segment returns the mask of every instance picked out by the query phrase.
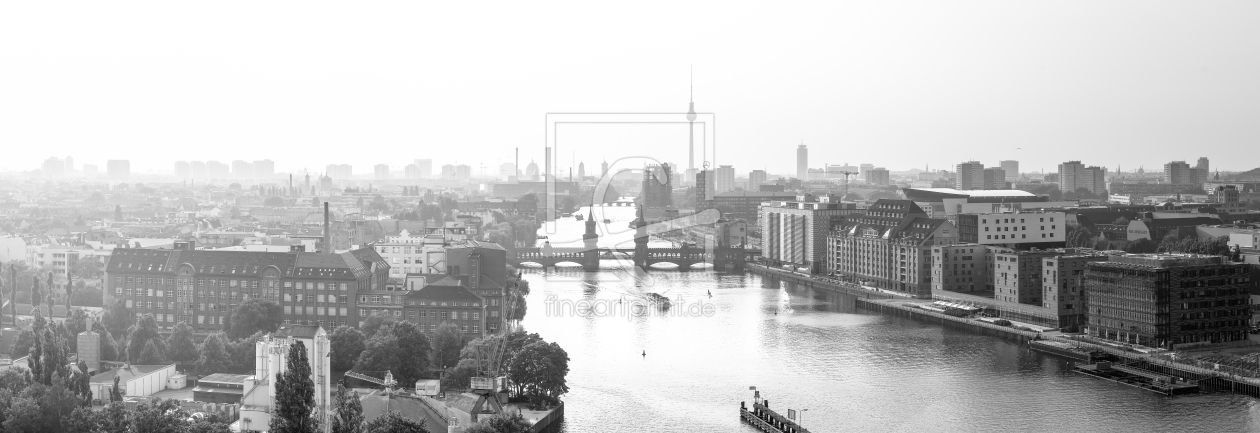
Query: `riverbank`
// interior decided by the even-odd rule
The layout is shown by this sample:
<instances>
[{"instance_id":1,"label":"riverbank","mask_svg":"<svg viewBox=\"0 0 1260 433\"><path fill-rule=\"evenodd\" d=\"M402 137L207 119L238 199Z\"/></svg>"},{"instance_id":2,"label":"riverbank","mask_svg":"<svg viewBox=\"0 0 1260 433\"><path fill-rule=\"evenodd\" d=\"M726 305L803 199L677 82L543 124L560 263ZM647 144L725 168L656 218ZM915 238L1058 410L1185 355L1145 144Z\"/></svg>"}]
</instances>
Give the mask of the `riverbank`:
<instances>
[{"instance_id":1,"label":"riverbank","mask_svg":"<svg viewBox=\"0 0 1260 433\"><path fill-rule=\"evenodd\" d=\"M931 300L915 299L822 278L809 276L801 273L777 269L758 264L750 264L745 268L755 274L787 281L817 290L826 290L855 296L854 305L859 309L934 323L971 332L1024 342L1036 339L1060 341L1092 350L1099 350L1118 357L1121 362L1154 372L1197 381L1206 389L1233 392L1260 398L1260 378L1248 377L1182 363L1156 355L1140 353L1086 340L1081 335L1063 334L1057 331L1038 332L997 325L972 318L958 317L920 308L918 304L931 304Z\"/></svg>"}]
</instances>

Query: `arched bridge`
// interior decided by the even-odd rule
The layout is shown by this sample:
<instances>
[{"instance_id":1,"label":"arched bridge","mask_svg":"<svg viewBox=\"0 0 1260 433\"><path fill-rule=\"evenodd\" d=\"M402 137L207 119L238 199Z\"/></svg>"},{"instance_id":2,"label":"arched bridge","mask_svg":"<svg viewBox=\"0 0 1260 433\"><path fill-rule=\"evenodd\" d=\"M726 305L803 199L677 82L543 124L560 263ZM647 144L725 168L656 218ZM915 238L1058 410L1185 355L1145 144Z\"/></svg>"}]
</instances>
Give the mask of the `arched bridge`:
<instances>
[{"instance_id":1,"label":"arched bridge","mask_svg":"<svg viewBox=\"0 0 1260 433\"><path fill-rule=\"evenodd\" d=\"M667 248L613 248L555 247L546 246L538 248L517 248L509 253L507 261L511 264L535 263L547 267L551 267L561 263L572 263L581 265L585 270L592 271L598 270L600 260L630 259L637 267L646 268L659 263L671 263L677 265L679 270L689 270L692 266L703 263L709 263L718 269L727 269L742 270L745 263L752 260L760 252L738 248L716 248L708 251L702 248L689 247Z\"/></svg>"}]
</instances>

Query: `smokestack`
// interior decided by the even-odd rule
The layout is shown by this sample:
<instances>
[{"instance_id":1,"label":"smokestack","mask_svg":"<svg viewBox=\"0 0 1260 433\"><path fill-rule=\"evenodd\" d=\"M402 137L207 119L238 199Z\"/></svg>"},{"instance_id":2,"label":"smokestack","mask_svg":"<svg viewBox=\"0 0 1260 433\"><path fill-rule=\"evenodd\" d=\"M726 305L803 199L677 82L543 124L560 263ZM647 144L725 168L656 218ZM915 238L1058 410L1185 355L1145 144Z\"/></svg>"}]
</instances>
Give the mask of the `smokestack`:
<instances>
[{"instance_id":1,"label":"smokestack","mask_svg":"<svg viewBox=\"0 0 1260 433\"><path fill-rule=\"evenodd\" d=\"M321 252L326 253L331 253L331 248L329 247L330 237L329 212L329 202L324 202L324 223L323 240L323 244Z\"/></svg>"},{"instance_id":2,"label":"smokestack","mask_svg":"<svg viewBox=\"0 0 1260 433\"><path fill-rule=\"evenodd\" d=\"M514 171L515 171L514 175L517 179L519 181L520 172L519 167L519 147L517 147L515 151L515 160Z\"/></svg>"}]
</instances>

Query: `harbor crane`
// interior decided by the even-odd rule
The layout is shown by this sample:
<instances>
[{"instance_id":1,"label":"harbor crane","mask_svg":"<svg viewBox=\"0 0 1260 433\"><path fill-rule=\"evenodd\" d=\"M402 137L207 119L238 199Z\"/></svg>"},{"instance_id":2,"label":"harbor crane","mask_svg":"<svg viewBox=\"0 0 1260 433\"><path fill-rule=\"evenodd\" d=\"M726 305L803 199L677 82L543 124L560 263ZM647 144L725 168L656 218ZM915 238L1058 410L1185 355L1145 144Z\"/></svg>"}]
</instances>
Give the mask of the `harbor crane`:
<instances>
[{"instance_id":1,"label":"harbor crane","mask_svg":"<svg viewBox=\"0 0 1260 433\"><path fill-rule=\"evenodd\" d=\"M352 371L346 371L345 376L369 382L382 386L387 394L392 393L393 388L397 385L397 383L393 376L391 371L387 370L385 373L384 379L379 379L356 372Z\"/></svg>"},{"instance_id":2,"label":"harbor crane","mask_svg":"<svg viewBox=\"0 0 1260 433\"><path fill-rule=\"evenodd\" d=\"M850 176L861 174L858 172L842 171L837 173L844 176L844 182L842 188L842 194L841 201L846 200L849 192L849 180Z\"/></svg>"}]
</instances>

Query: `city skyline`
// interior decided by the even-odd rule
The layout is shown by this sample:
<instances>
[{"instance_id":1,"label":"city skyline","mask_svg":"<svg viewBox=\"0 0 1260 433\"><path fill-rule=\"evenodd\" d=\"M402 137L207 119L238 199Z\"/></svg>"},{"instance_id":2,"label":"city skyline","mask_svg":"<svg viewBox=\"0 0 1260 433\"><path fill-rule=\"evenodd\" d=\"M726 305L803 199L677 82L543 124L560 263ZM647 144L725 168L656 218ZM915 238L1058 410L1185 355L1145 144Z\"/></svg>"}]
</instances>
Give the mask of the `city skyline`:
<instances>
[{"instance_id":1,"label":"city skyline","mask_svg":"<svg viewBox=\"0 0 1260 433\"><path fill-rule=\"evenodd\" d=\"M677 14L655 14L650 7L628 13L627 19L594 27L556 7L528 8L508 4L479 24L504 32L463 37L459 48L429 42L462 32L459 19L415 27L413 18L435 14L464 15L464 5L441 5L432 10L400 8L385 16L366 10L307 9L308 20L284 20L291 8L264 4L242 15L227 7L191 21L148 20L146 9L85 5L83 15L63 16L43 4L8 5L0 35L10 40L46 39L38 51L19 45L0 46L0 54L20 67L1 70L0 139L12 147L0 170L28 170L38 165L49 148L99 166L107 159L131 159L133 172L168 169L169 160L201 159L208 148L231 159L283 161L277 172L327 164L318 152L292 154L284 150L296 145L324 149L365 146L418 153L436 161L494 165L512 161L514 148L522 148L522 160L542 160L544 114L551 112L666 112L687 113L693 64L695 110L718 116L718 149L766 149L770 155L726 151L712 164L792 173L792 148L803 139L815 161L868 162L894 170L973 159L1025 161L1024 171L1051 170L1063 159L1088 159L1101 166L1152 167L1166 163L1152 156L1192 147L1223 170L1250 170L1249 162L1228 157L1230 151L1260 142L1260 131L1252 125L1260 109L1250 102L1259 92L1260 59L1236 54L1260 50L1258 31L1246 18L1260 13L1260 4L1181 5L1115 1L1102 6L959 3L918 5L919 15L883 3L830 5L807 14L769 6L731 10L729 19L698 23L686 18L710 10L704 5L687 5ZM582 143L575 159L592 162L646 154L686 165L686 123L656 128L565 130L569 150ZM552 41L577 31L592 35L566 44L600 55L552 59ZM338 160L364 172L381 162L367 155L348 155ZM672 29L648 36L631 29L631 22ZM328 34L320 23L345 18L344 33ZM777 60L757 69L742 67L753 58ZM756 36L742 32L751 21L764 22ZM451 67L439 70L425 67L432 59ZM223 24L239 30L231 34L213 31ZM506 45L495 34L518 35ZM1136 145L1156 152L1130 152Z\"/></svg>"}]
</instances>

